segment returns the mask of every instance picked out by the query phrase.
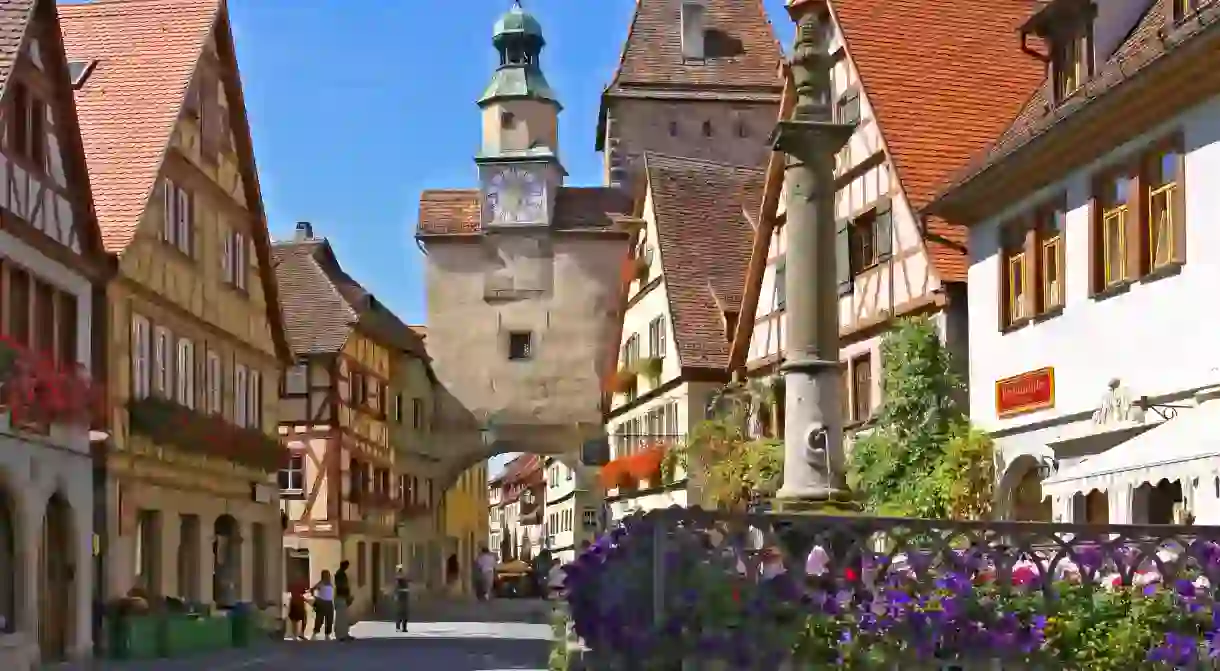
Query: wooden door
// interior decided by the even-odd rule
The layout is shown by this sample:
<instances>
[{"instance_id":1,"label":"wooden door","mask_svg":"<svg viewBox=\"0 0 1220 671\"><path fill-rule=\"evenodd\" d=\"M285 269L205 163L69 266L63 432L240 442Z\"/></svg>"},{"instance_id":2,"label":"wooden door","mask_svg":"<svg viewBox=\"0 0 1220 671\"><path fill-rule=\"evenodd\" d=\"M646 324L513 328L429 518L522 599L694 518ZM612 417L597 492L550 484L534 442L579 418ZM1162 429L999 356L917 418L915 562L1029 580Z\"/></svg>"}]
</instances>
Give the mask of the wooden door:
<instances>
[{"instance_id":1,"label":"wooden door","mask_svg":"<svg viewBox=\"0 0 1220 671\"><path fill-rule=\"evenodd\" d=\"M74 577L71 508L63 498L57 494L48 501L40 545L39 609L39 641L42 660L46 662L66 660L73 623L75 619L73 592Z\"/></svg>"}]
</instances>

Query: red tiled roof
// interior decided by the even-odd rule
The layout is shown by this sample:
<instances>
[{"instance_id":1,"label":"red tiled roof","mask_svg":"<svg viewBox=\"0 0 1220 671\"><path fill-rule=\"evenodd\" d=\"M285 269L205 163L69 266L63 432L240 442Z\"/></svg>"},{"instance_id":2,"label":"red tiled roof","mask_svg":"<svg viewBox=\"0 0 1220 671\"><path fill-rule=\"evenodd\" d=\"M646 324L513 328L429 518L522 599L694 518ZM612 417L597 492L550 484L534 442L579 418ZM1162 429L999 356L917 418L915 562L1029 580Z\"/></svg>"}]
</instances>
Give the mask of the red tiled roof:
<instances>
[{"instance_id":1,"label":"red tiled roof","mask_svg":"<svg viewBox=\"0 0 1220 671\"><path fill-rule=\"evenodd\" d=\"M782 83L776 75L783 52L773 32L761 0L707 0L705 48L707 58L697 63L685 61L682 54L681 21L681 0L637 0L635 11L614 77L606 92L611 95L635 89L654 87L661 89L744 90L758 89L778 99Z\"/></svg>"},{"instance_id":2,"label":"red tiled roof","mask_svg":"<svg viewBox=\"0 0 1220 671\"><path fill-rule=\"evenodd\" d=\"M0 88L5 85L19 54L25 33L36 4L36 0L0 0Z\"/></svg>"},{"instance_id":3,"label":"red tiled roof","mask_svg":"<svg viewBox=\"0 0 1220 671\"><path fill-rule=\"evenodd\" d=\"M151 193L202 50L221 8L220 0L105 0L87 4L58 6L66 50L70 61L99 61L75 95L97 214L106 251L121 253L133 239Z\"/></svg>"},{"instance_id":4,"label":"red tiled roof","mask_svg":"<svg viewBox=\"0 0 1220 671\"><path fill-rule=\"evenodd\" d=\"M758 210L765 173L759 169L646 152L644 159L648 186L651 193L658 248L673 327L673 341L683 367L724 369L728 362L729 336L725 331L724 310L736 311L740 305L742 288L749 259L753 230L743 212L743 206Z\"/></svg>"},{"instance_id":5,"label":"red tiled roof","mask_svg":"<svg viewBox=\"0 0 1220 671\"><path fill-rule=\"evenodd\" d=\"M997 139L1044 79L1045 64L1020 50L1018 28L1037 6L1027 0L973 0L969 2L947 2L943 0L831 0L832 11L889 153L895 171L912 210L917 212L933 198L939 188L974 155ZM964 228L932 217L927 224L929 256L941 280L964 281L966 265Z\"/></svg>"}]
</instances>

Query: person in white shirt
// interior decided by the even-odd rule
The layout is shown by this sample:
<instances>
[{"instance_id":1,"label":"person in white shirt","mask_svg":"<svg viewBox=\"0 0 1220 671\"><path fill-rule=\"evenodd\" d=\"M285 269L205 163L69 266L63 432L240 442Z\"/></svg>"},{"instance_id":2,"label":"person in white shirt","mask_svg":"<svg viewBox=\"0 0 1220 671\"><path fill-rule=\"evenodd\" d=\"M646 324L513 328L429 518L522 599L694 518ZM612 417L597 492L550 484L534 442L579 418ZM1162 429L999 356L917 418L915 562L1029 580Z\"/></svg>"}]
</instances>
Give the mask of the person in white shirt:
<instances>
[{"instance_id":1,"label":"person in white shirt","mask_svg":"<svg viewBox=\"0 0 1220 671\"><path fill-rule=\"evenodd\" d=\"M311 639L316 639L325 626L325 636L327 640L331 639L335 615L335 587L329 570L323 570L319 582L313 586L310 590L314 597L314 607L315 613L314 626Z\"/></svg>"},{"instance_id":2,"label":"person in white shirt","mask_svg":"<svg viewBox=\"0 0 1220 671\"><path fill-rule=\"evenodd\" d=\"M551 567L547 578L548 586L548 590L551 596L559 597L563 591L566 579L566 572L558 562Z\"/></svg>"},{"instance_id":3,"label":"person in white shirt","mask_svg":"<svg viewBox=\"0 0 1220 671\"><path fill-rule=\"evenodd\" d=\"M476 596L480 600L487 600L490 598L494 581L494 574L496 562L495 556L489 552L489 550L484 546L476 558L475 562L477 573L476 579L478 583Z\"/></svg>"}]
</instances>

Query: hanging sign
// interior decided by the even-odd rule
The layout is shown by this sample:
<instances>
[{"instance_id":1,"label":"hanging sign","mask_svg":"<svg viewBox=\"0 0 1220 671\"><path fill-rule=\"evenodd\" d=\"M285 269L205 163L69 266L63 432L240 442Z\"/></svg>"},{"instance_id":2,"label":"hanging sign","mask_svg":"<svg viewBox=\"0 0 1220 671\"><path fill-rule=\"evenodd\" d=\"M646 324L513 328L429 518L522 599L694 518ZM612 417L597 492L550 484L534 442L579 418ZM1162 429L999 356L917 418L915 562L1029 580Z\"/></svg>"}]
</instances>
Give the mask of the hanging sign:
<instances>
[{"instance_id":1,"label":"hanging sign","mask_svg":"<svg viewBox=\"0 0 1220 671\"><path fill-rule=\"evenodd\" d=\"M1055 401L1054 367L1045 367L1000 380L995 383L995 403L997 416L1003 418L1054 407Z\"/></svg>"}]
</instances>

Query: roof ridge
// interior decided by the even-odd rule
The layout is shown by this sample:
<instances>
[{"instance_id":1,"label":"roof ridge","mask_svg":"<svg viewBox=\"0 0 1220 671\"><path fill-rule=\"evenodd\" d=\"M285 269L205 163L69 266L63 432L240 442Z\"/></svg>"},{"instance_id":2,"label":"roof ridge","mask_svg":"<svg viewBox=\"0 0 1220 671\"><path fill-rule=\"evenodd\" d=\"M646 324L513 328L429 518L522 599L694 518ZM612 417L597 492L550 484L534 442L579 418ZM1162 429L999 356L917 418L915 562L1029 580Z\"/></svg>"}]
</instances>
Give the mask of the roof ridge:
<instances>
[{"instance_id":1,"label":"roof ridge","mask_svg":"<svg viewBox=\"0 0 1220 671\"><path fill-rule=\"evenodd\" d=\"M649 150L643 152L646 164L648 157L653 157L677 162L694 163L703 165L742 170L761 174L765 171L763 167L753 165L727 162L704 158L677 155L664 152Z\"/></svg>"},{"instance_id":2,"label":"roof ridge","mask_svg":"<svg viewBox=\"0 0 1220 671\"><path fill-rule=\"evenodd\" d=\"M629 25L626 37L622 43L619 56L619 60L609 83L604 87L602 95L605 96L610 94L610 89L618 84L625 62L629 44L630 44L636 29L639 18L642 5L645 0L635 0L635 7L631 21Z\"/></svg>"}]
</instances>

